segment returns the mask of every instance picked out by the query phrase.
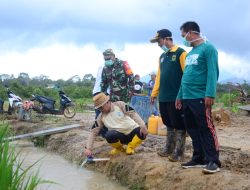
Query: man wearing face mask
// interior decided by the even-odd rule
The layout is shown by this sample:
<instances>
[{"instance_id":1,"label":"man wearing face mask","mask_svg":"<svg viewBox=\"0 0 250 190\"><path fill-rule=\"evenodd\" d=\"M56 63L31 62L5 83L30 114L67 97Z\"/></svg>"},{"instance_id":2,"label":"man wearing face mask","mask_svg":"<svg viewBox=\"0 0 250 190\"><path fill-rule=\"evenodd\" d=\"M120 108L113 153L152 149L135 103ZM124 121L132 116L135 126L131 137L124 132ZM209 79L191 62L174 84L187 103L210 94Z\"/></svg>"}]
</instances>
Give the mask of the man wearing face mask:
<instances>
[{"instance_id":1,"label":"man wearing face mask","mask_svg":"<svg viewBox=\"0 0 250 190\"><path fill-rule=\"evenodd\" d=\"M118 60L120 59L116 58L114 53L112 49L108 49L103 52L105 63L102 74L101 91L105 93L109 87L110 89L110 100L114 102L117 101L123 101L127 103L129 102L133 94L134 86L134 76L132 71L129 65L126 61Z\"/></svg>"},{"instance_id":2,"label":"man wearing face mask","mask_svg":"<svg viewBox=\"0 0 250 190\"><path fill-rule=\"evenodd\" d=\"M194 48L187 54L186 61L186 66L183 75L179 92L176 101L176 109L183 109L185 123L189 134L192 140L193 148L193 155L191 161L182 164L182 168L205 167L202 173L211 174L220 171L221 164L219 160L219 146L215 128L212 120L211 113L212 106L216 95L216 86L219 74L218 61L218 53L214 46L203 38L200 33L200 28L196 22L185 22L180 28L184 45Z\"/></svg>"},{"instance_id":3,"label":"man wearing face mask","mask_svg":"<svg viewBox=\"0 0 250 190\"><path fill-rule=\"evenodd\" d=\"M157 42L160 48L164 51L160 57L159 62L158 71L155 84L153 90L151 94L151 102L154 102L157 96L159 95L159 104L160 112L163 122L167 127L167 136L166 143L163 149L158 152L158 155L165 157L168 157L170 161L180 161L183 159L185 147L185 140L186 130L183 121L182 111L175 108L175 102L179 89L183 72L185 65L185 60L186 54L185 50L179 47L173 43L172 33L168 29L163 29L159 30L154 38L150 40L153 43Z\"/></svg>"}]
</instances>

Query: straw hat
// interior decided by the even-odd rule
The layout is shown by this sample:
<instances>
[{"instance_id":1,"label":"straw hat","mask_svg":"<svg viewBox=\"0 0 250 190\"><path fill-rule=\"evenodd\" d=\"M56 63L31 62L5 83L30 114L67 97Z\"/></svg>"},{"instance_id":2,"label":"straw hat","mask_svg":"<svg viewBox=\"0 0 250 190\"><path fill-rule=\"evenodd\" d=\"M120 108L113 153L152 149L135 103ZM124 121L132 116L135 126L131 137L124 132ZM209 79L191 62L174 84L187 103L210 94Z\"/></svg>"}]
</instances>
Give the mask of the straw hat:
<instances>
[{"instance_id":1,"label":"straw hat","mask_svg":"<svg viewBox=\"0 0 250 190\"><path fill-rule=\"evenodd\" d=\"M101 107L106 103L109 101L110 97L105 95L104 93L100 93L96 95L93 97L93 98L95 109L97 109Z\"/></svg>"}]
</instances>

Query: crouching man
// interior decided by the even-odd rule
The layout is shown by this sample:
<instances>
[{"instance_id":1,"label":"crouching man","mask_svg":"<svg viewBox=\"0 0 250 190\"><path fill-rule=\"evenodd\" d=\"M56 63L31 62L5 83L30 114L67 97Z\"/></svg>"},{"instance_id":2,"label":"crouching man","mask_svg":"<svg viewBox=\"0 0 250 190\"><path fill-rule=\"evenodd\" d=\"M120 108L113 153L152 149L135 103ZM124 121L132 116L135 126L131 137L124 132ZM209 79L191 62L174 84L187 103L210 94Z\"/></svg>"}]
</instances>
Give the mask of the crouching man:
<instances>
[{"instance_id":1,"label":"crouching man","mask_svg":"<svg viewBox=\"0 0 250 190\"><path fill-rule=\"evenodd\" d=\"M96 127L92 129L92 131L88 139L88 142L84 153L88 156L92 155L92 149L95 138L100 131L106 126L107 130L103 136L106 140L113 148L110 153L112 156L121 152L125 152L129 155L134 154L135 148L139 146L146 137L148 133L146 126L144 122L136 112L128 105L124 102L120 101L115 102L111 102L109 96L107 96L103 93L100 93L93 97L95 108L101 111L101 113L97 118L95 123ZM125 150L125 145L127 145Z\"/></svg>"}]
</instances>

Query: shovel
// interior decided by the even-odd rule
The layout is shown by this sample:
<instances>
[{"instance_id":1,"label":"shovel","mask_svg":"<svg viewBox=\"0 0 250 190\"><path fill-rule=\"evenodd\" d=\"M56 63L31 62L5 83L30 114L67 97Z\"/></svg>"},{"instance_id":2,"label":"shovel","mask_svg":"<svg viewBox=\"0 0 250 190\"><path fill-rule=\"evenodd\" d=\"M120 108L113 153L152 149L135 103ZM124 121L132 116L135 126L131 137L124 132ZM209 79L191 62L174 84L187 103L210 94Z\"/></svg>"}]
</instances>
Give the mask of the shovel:
<instances>
[{"instance_id":1,"label":"shovel","mask_svg":"<svg viewBox=\"0 0 250 190\"><path fill-rule=\"evenodd\" d=\"M93 156L89 156L82 162L81 166L82 168L85 164L89 163L101 161L108 161L111 159L109 158L94 158Z\"/></svg>"}]
</instances>

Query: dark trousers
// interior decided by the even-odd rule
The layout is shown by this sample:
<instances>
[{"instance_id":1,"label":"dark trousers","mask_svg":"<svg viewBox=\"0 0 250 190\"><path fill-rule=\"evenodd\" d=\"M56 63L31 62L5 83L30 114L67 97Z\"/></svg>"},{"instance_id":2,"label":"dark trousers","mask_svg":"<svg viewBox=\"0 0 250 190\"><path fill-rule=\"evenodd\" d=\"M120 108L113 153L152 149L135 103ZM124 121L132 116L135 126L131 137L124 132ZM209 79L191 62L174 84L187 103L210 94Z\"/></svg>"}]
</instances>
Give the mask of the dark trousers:
<instances>
[{"instance_id":1,"label":"dark trousers","mask_svg":"<svg viewBox=\"0 0 250 190\"><path fill-rule=\"evenodd\" d=\"M188 100L183 100L183 105L184 121L187 128L187 132L188 132L192 140L193 148L193 156L192 160L194 161L201 162L208 162L213 161L219 164L220 164L219 159L219 146L216 132L215 127L212 120L211 113L211 109L206 109L204 99L192 99Z\"/></svg>"},{"instance_id":2,"label":"dark trousers","mask_svg":"<svg viewBox=\"0 0 250 190\"><path fill-rule=\"evenodd\" d=\"M105 134L104 138L106 139L108 143L115 143L119 141L123 144L127 144L132 141L133 137L136 135L142 140L143 140L146 138L140 135L140 127L138 127L136 128L127 135L126 135L115 130L108 130Z\"/></svg>"},{"instance_id":3,"label":"dark trousers","mask_svg":"<svg viewBox=\"0 0 250 190\"><path fill-rule=\"evenodd\" d=\"M159 102L159 106L160 112L162 119L163 123L169 128L175 129L178 130L186 130L183 119L183 115L182 110L177 110L175 107L175 102Z\"/></svg>"}]
</instances>

